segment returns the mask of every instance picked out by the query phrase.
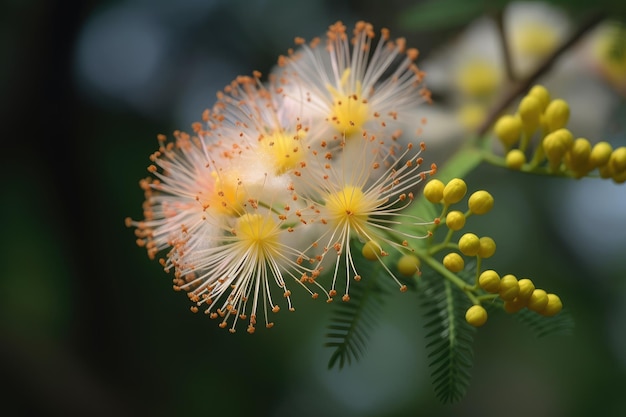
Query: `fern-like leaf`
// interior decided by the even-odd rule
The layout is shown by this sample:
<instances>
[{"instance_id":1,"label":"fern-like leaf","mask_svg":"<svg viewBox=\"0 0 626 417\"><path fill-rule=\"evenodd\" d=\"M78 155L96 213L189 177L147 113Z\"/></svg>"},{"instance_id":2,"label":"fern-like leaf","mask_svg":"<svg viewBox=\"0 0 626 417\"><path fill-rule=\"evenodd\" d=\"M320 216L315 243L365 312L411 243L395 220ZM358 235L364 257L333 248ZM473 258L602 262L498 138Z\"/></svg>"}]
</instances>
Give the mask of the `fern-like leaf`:
<instances>
[{"instance_id":1,"label":"fern-like leaf","mask_svg":"<svg viewBox=\"0 0 626 417\"><path fill-rule=\"evenodd\" d=\"M427 348L433 386L437 397L442 403L450 403L458 401L464 397L471 378L470 371L473 364L473 338L475 330L464 320L465 312L471 303L465 295L448 281L434 272L429 270L423 272L421 285L420 298L425 309L425 324Z\"/></svg>"},{"instance_id":2,"label":"fern-like leaf","mask_svg":"<svg viewBox=\"0 0 626 417\"><path fill-rule=\"evenodd\" d=\"M541 338L550 335L568 335L572 334L574 326L574 320L570 313L566 308L556 315L551 317L546 317L532 311L524 309L514 315L519 321L529 327L530 329L537 338Z\"/></svg>"},{"instance_id":3,"label":"fern-like leaf","mask_svg":"<svg viewBox=\"0 0 626 417\"><path fill-rule=\"evenodd\" d=\"M328 367L330 369L337 365L341 369L347 364L351 364L353 360L358 360L365 350L369 337L368 333L376 323L382 306L384 296L390 293L381 283L384 279L379 279L384 272L370 264L369 268L363 267L359 270L368 270L371 272L360 281L350 286L350 300L346 302L339 301L334 309L328 329L326 346L334 349L329 360Z\"/></svg>"}]
</instances>

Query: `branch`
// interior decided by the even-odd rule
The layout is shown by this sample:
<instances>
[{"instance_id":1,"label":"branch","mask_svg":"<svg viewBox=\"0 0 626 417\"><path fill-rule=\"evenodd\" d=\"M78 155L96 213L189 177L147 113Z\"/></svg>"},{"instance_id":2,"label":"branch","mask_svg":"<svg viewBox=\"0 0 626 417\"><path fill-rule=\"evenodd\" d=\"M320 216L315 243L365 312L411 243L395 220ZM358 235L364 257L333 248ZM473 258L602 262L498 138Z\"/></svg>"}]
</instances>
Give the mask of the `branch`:
<instances>
[{"instance_id":1,"label":"branch","mask_svg":"<svg viewBox=\"0 0 626 417\"><path fill-rule=\"evenodd\" d=\"M495 122L502 112L520 95L525 91L542 75L547 72L560 56L576 43L581 37L598 24L606 17L603 12L593 16L577 29L568 40L565 42L532 73L525 79L518 83L514 84L510 90L493 109L478 130L478 136L483 137L489 129Z\"/></svg>"}]
</instances>

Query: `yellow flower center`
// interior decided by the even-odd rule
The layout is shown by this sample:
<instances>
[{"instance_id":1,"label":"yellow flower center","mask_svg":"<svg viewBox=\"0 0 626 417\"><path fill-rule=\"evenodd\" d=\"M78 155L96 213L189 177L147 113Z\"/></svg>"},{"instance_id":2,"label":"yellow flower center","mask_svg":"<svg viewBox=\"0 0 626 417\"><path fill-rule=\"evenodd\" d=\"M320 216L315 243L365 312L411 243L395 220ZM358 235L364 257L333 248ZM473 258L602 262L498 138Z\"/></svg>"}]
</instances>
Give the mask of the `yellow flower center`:
<instances>
[{"instance_id":1,"label":"yellow flower center","mask_svg":"<svg viewBox=\"0 0 626 417\"><path fill-rule=\"evenodd\" d=\"M348 137L355 133L360 133L363 126L369 118L369 106L363 97L362 92L362 87L359 81L356 82L356 87L353 92L345 92L344 88L348 83L350 72L349 68L343 72L340 84L341 92L329 85L327 87L333 98L333 105L331 111L330 120L338 131Z\"/></svg>"},{"instance_id":2,"label":"yellow flower center","mask_svg":"<svg viewBox=\"0 0 626 417\"><path fill-rule=\"evenodd\" d=\"M305 132L299 132L295 134L289 134L284 132L278 131L262 139L262 148L265 153L272 161L276 169L276 174L280 175L294 168L301 162L304 157L304 153L302 148L301 141Z\"/></svg>"},{"instance_id":3,"label":"yellow flower center","mask_svg":"<svg viewBox=\"0 0 626 417\"><path fill-rule=\"evenodd\" d=\"M276 222L271 217L258 214L251 214L247 213L238 218L235 228L236 233L241 242L248 248L254 249L259 257L263 254L271 254L277 251L278 243L278 234L279 230L276 226Z\"/></svg>"},{"instance_id":4,"label":"yellow flower center","mask_svg":"<svg viewBox=\"0 0 626 417\"><path fill-rule=\"evenodd\" d=\"M464 94L477 97L490 95L495 92L501 81L501 74L498 67L487 61L477 59L469 62L461 68L456 78L458 86Z\"/></svg>"},{"instance_id":5,"label":"yellow flower center","mask_svg":"<svg viewBox=\"0 0 626 417\"><path fill-rule=\"evenodd\" d=\"M221 214L234 215L241 211L245 196L241 191L239 187L239 181L234 173L219 175L214 170L211 174L214 183L212 193L208 198L203 199L203 204L207 205Z\"/></svg>"},{"instance_id":6,"label":"yellow flower center","mask_svg":"<svg viewBox=\"0 0 626 417\"><path fill-rule=\"evenodd\" d=\"M345 186L342 190L329 195L326 200L326 206L330 214L330 218L336 224L348 223L352 228L361 229L367 223L370 205L366 196L360 188L352 186Z\"/></svg>"}]
</instances>

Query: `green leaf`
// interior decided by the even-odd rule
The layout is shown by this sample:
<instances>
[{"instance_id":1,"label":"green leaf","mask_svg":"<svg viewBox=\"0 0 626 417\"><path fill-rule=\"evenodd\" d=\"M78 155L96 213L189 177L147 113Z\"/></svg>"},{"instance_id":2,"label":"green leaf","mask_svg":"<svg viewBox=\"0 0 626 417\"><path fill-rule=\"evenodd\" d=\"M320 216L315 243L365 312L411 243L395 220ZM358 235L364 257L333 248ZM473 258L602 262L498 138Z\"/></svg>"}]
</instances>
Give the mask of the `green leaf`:
<instances>
[{"instance_id":1,"label":"green leaf","mask_svg":"<svg viewBox=\"0 0 626 417\"><path fill-rule=\"evenodd\" d=\"M335 308L331 317L330 323L327 327L328 331L326 335L327 341L324 346L334 348L329 360L328 367L330 369L337 365L340 369L359 359L365 351L369 336L368 332L377 324L384 298L389 292L384 286L384 282L393 282L380 277L385 274L378 263L373 264L357 256L355 262L358 271L369 271L368 275L362 274L362 280L350 285L350 298L349 302L336 301Z\"/></svg>"},{"instance_id":2,"label":"green leaf","mask_svg":"<svg viewBox=\"0 0 626 417\"><path fill-rule=\"evenodd\" d=\"M420 3L402 12L399 22L400 26L406 29L418 29L422 30L445 29L464 25L488 11L494 11L506 4L507 0L476 0L472 1L460 0L433 0Z\"/></svg>"},{"instance_id":3,"label":"green leaf","mask_svg":"<svg viewBox=\"0 0 626 417\"><path fill-rule=\"evenodd\" d=\"M442 167L438 167L437 173L434 177L445 183L454 178L463 178L480 164L483 160L483 152L475 145L473 141L470 141L470 144L462 147L450 158L444 163Z\"/></svg>"},{"instance_id":4,"label":"green leaf","mask_svg":"<svg viewBox=\"0 0 626 417\"><path fill-rule=\"evenodd\" d=\"M429 366L431 370L431 378L436 395L441 402L446 403L456 402L463 399L471 378L470 371L473 364L473 337L476 330L465 321L465 312L471 304L467 297L447 280L430 270L424 270L420 284L420 299L425 311L426 348L428 352Z\"/></svg>"},{"instance_id":5,"label":"green leaf","mask_svg":"<svg viewBox=\"0 0 626 417\"><path fill-rule=\"evenodd\" d=\"M513 315L519 320L519 321L529 327L530 329L537 338L541 338L550 335L568 335L572 334L574 326L574 320L570 313L567 309L563 309L559 314L551 317L546 317L532 311L524 309Z\"/></svg>"}]
</instances>

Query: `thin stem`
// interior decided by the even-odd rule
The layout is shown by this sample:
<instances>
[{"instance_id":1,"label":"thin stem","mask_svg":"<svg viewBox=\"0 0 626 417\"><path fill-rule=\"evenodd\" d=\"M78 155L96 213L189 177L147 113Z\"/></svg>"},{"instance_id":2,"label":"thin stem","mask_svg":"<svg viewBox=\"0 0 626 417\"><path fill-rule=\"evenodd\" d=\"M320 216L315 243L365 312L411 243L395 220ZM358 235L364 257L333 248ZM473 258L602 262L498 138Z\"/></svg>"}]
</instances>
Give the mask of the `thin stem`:
<instances>
[{"instance_id":1,"label":"thin stem","mask_svg":"<svg viewBox=\"0 0 626 417\"><path fill-rule=\"evenodd\" d=\"M496 22L499 34L500 42L504 59L504 63L506 75L509 81L513 82L517 80L513 70L513 66L511 54L505 28L504 21L504 10L500 9L497 13L495 17Z\"/></svg>"}]
</instances>

